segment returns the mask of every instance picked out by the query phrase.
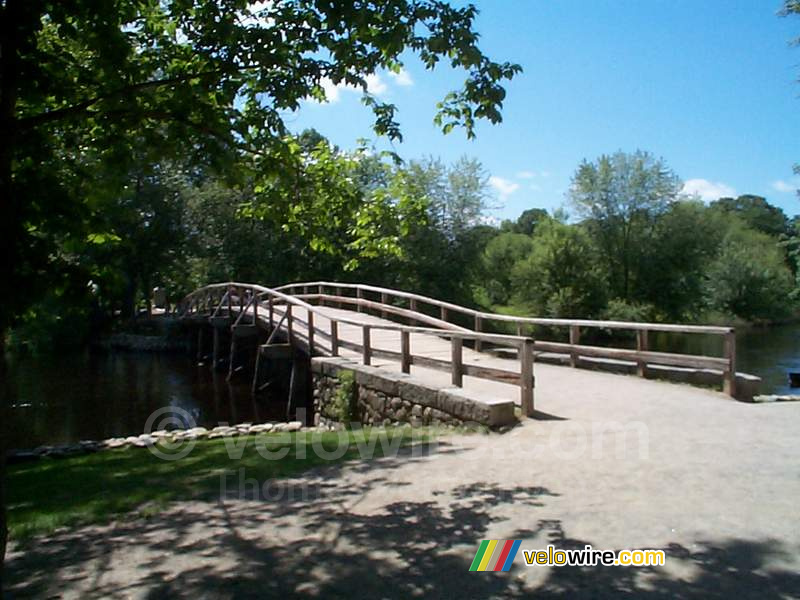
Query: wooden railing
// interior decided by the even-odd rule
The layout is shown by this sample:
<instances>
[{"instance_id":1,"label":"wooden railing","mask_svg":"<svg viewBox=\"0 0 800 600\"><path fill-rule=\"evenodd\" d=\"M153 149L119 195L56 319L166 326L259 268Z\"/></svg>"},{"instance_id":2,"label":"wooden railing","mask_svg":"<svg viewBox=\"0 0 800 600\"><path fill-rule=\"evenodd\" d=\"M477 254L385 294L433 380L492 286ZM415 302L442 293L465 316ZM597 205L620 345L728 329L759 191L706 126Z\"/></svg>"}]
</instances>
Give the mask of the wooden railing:
<instances>
[{"instance_id":1,"label":"wooden railing","mask_svg":"<svg viewBox=\"0 0 800 600\"><path fill-rule=\"evenodd\" d=\"M337 284L305 284L319 286L316 294L294 294L253 284L231 282L207 285L186 296L176 307L175 313L182 318L227 319L233 328L261 323L270 329L285 331L290 343L300 343L306 346L310 354L338 356L342 348L357 351L364 365L370 365L373 357L399 361L402 372L409 373L412 365L451 372L451 384L462 388L465 376L519 385L522 413L527 416L533 415L534 395L534 339L526 336L495 334L474 331L449 323L445 313L438 319L417 312L413 307L407 310L382 302L374 302L362 297L349 298L341 294L331 295L324 293L324 287ZM518 372L467 363L463 360L463 346L466 339L477 345L490 344L517 349L520 368ZM435 327L424 327L400 324L374 324L335 315L306 301L310 296L323 303L356 304L359 311L373 309L385 314L391 313ZM411 346L411 334L433 335L450 340L450 361L413 353ZM399 348L394 351L375 347L371 340L372 332L377 330L399 332ZM340 337L340 325L351 325L361 329L361 339L357 342ZM307 320L303 320L296 313L297 308L305 309ZM319 325L322 320L328 320L327 331ZM305 328L305 334L298 330L298 324Z\"/></svg>"},{"instance_id":2,"label":"wooden railing","mask_svg":"<svg viewBox=\"0 0 800 600\"><path fill-rule=\"evenodd\" d=\"M533 326L564 327L569 329L569 343L535 340L534 349L539 352L552 352L568 355L571 366L577 367L581 357L623 360L635 363L638 375L645 376L648 364L716 370L722 372L723 391L733 397L736 392L736 346L734 329L730 327L574 319L522 317L484 312L417 294L369 285L334 282L304 282L280 286L277 290L290 293L296 298L341 306L355 306L358 311L371 310L380 312L384 317L392 315L450 331L481 333L488 322L515 324L518 337L522 338L526 327ZM713 356L651 351L649 345L649 332L666 332L684 334L703 334L723 337L723 356ZM632 349L580 344L581 334L587 329L632 331L636 337L636 348ZM463 322L471 323L471 329L452 323L449 319L459 313ZM479 351L488 339L482 336L474 338L475 349Z\"/></svg>"}]
</instances>

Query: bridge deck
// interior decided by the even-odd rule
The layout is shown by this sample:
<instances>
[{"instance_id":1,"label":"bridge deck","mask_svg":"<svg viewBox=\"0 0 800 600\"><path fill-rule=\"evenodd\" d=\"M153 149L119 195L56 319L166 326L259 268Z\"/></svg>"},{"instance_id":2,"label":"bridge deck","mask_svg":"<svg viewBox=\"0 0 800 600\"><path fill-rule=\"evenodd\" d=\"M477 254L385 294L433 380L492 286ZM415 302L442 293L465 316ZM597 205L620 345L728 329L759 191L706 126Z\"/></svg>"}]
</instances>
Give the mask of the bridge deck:
<instances>
[{"instance_id":1,"label":"bridge deck","mask_svg":"<svg viewBox=\"0 0 800 600\"><path fill-rule=\"evenodd\" d=\"M564 366L536 363L534 367L535 381L535 407L537 415L552 414L569 418L585 412L581 405L594 400L602 404L609 402L609 391L631 401L640 398L654 399L659 398L690 401L711 396L723 401L731 401L724 393L679 384L614 374L577 369ZM517 405L520 401L519 388L516 383L505 383L464 375L463 386L467 393L489 398L513 400ZM326 314L333 318L346 319L372 325L395 325L393 321L375 316L331 307L315 307L314 325L317 331L330 331L330 320L321 315ZM431 334L411 333L411 353L449 361L451 349L449 340ZM483 352L477 352L465 346L463 350L464 363L518 372L520 363L516 359L502 358ZM411 375L431 385L445 387L451 386L450 373L422 366L411 365ZM371 343L374 349L396 350L400 343L400 332L376 329L371 332ZM339 339L356 345L361 343L362 329L358 326L343 323L339 325ZM292 313L295 320L294 330L302 341L307 338L307 310L295 306ZM400 362L374 357L371 365L395 372L400 372ZM330 349L330 343L316 334L314 345L326 355ZM359 361L362 354L355 350L340 348L339 355ZM276 319L282 316L284 307L275 307ZM604 408L597 406L596 410L602 413Z\"/></svg>"}]
</instances>

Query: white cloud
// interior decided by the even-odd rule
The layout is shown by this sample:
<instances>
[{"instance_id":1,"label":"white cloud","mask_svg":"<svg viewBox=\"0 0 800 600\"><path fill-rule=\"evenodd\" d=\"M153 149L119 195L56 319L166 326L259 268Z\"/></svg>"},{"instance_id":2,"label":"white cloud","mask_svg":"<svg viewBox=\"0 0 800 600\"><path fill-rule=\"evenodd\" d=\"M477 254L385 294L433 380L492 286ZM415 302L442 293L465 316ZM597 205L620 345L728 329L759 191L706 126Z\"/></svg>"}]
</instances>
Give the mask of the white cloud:
<instances>
[{"instance_id":1,"label":"white cloud","mask_svg":"<svg viewBox=\"0 0 800 600\"><path fill-rule=\"evenodd\" d=\"M367 85L367 89L368 93L376 95L381 95L387 91L388 87L379 74L374 73L366 76L365 79Z\"/></svg>"},{"instance_id":2,"label":"white cloud","mask_svg":"<svg viewBox=\"0 0 800 600\"><path fill-rule=\"evenodd\" d=\"M335 84L328 78L323 78L321 81L321 86L325 93L328 102L333 103L338 102L340 95L340 91L346 87L344 84Z\"/></svg>"},{"instance_id":3,"label":"white cloud","mask_svg":"<svg viewBox=\"0 0 800 600\"><path fill-rule=\"evenodd\" d=\"M329 78L322 78L320 84L326 96L327 102L332 104L338 102L341 98L341 91L356 92L361 92L363 88L350 85L343 82L336 84ZM371 74L364 77L367 87L367 92L374 95L382 95L388 90L388 86L379 74ZM317 100L309 98L313 102L318 102Z\"/></svg>"},{"instance_id":4,"label":"white cloud","mask_svg":"<svg viewBox=\"0 0 800 600\"><path fill-rule=\"evenodd\" d=\"M504 200L518 189L519 189L520 185L504 178L496 176L489 176L489 185L496 191L500 199Z\"/></svg>"},{"instance_id":5,"label":"white cloud","mask_svg":"<svg viewBox=\"0 0 800 600\"><path fill-rule=\"evenodd\" d=\"M782 180L775 180L771 185L772 189L780 193L793 193L797 191L799 186L796 182L794 183L789 182Z\"/></svg>"},{"instance_id":6,"label":"white cloud","mask_svg":"<svg viewBox=\"0 0 800 600\"><path fill-rule=\"evenodd\" d=\"M685 194L698 196L704 201L711 201L719 199L721 197L732 197L736 195L735 189L721 182L712 182L708 180L700 178L687 180L684 184L682 191Z\"/></svg>"},{"instance_id":7,"label":"white cloud","mask_svg":"<svg viewBox=\"0 0 800 600\"><path fill-rule=\"evenodd\" d=\"M392 72L390 70L389 74L394 80L397 85L406 87L408 86L412 86L414 83L409 73L405 69L401 69L398 73Z\"/></svg>"}]
</instances>

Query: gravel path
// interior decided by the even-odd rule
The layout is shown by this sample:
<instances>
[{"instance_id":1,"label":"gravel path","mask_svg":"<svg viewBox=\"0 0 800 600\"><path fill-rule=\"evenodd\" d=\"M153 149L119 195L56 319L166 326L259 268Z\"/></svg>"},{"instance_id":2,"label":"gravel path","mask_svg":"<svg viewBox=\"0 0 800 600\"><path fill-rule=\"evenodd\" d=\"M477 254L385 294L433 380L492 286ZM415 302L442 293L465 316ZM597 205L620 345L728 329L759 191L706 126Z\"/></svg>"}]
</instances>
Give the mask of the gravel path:
<instances>
[{"instance_id":1,"label":"gravel path","mask_svg":"<svg viewBox=\"0 0 800 600\"><path fill-rule=\"evenodd\" d=\"M272 484L256 498L250 481L241 495L237 478L229 478L219 502L181 504L156 517L64 532L24 548L12 547L6 561L11 597L209 598L288 597L348 598L569 597L800 597L800 452L796 435L800 427L800 404L751 405L734 402L721 394L673 384L537 364L537 420L529 420L505 435L448 436L423 450L372 461L354 462L314 471L303 477ZM527 567L520 552L509 573L469 573L468 567L483 538L522 539L522 549L544 548L549 542L564 548L628 549L653 548L666 550L667 565L659 568L593 567Z\"/></svg>"}]
</instances>

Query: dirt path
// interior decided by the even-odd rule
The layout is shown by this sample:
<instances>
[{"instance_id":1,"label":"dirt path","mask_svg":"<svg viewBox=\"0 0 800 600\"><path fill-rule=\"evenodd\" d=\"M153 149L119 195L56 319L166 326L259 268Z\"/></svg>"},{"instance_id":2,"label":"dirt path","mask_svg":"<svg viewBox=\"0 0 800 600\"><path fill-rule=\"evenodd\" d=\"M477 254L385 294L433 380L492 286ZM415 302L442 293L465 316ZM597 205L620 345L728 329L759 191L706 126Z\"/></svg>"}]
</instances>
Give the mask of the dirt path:
<instances>
[{"instance_id":1,"label":"dirt path","mask_svg":"<svg viewBox=\"0 0 800 600\"><path fill-rule=\"evenodd\" d=\"M228 479L224 501L180 505L159 517L64 532L23 551L12 547L7 562L12 597L225 598L312 596L322 598L458 598L544 596L719 597L800 597L800 452L796 433L800 430L800 404L749 405L735 402L720 394L677 385L584 371L537 365L537 403L540 420L530 420L506 435L446 437L425 452L331 467L267 488L267 497L254 498L252 483L245 485L245 499L239 498L239 480ZM585 567L527 567L519 554L510 573L468 573L469 564L483 538L521 538L523 550L543 548L548 542L564 548L630 549L655 548L668 552L665 568Z\"/></svg>"}]
</instances>

